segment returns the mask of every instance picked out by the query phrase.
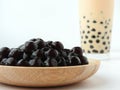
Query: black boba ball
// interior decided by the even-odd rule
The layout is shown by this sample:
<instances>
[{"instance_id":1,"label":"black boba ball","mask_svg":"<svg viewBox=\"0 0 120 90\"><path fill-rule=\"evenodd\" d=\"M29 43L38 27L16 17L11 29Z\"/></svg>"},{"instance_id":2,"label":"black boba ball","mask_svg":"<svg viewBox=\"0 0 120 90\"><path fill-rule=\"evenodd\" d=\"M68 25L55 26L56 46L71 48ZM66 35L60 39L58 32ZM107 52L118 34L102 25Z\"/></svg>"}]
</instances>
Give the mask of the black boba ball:
<instances>
[{"instance_id":1,"label":"black boba ball","mask_svg":"<svg viewBox=\"0 0 120 90\"><path fill-rule=\"evenodd\" d=\"M54 47L53 42L54 41L47 41L46 43L46 47L54 48L52 47Z\"/></svg>"},{"instance_id":2,"label":"black boba ball","mask_svg":"<svg viewBox=\"0 0 120 90\"><path fill-rule=\"evenodd\" d=\"M0 57L3 58L8 57L8 55L10 51L10 49L8 47L4 47L0 49Z\"/></svg>"},{"instance_id":3,"label":"black boba ball","mask_svg":"<svg viewBox=\"0 0 120 90\"><path fill-rule=\"evenodd\" d=\"M1 54L0 57L0 63L2 59L2 58Z\"/></svg>"},{"instance_id":4,"label":"black boba ball","mask_svg":"<svg viewBox=\"0 0 120 90\"><path fill-rule=\"evenodd\" d=\"M12 48L10 51L9 55L7 56L9 57L13 57L17 59L21 58L22 57L22 53L24 53L17 48Z\"/></svg>"},{"instance_id":5,"label":"black boba ball","mask_svg":"<svg viewBox=\"0 0 120 90\"><path fill-rule=\"evenodd\" d=\"M39 50L34 51L32 54L33 59L35 57L37 57L42 58L43 54L43 52L42 51L38 49Z\"/></svg>"},{"instance_id":6,"label":"black boba ball","mask_svg":"<svg viewBox=\"0 0 120 90\"><path fill-rule=\"evenodd\" d=\"M82 49L79 47L74 47L74 49L73 47L71 51L81 56L83 55Z\"/></svg>"},{"instance_id":7,"label":"black boba ball","mask_svg":"<svg viewBox=\"0 0 120 90\"><path fill-rule=\"evenodd\" d=\"M67 52L63 50L62 50L60 51L59 52L59 56L66 57L67 57Z\"/></svg>"},{"instance_id":8,"label":"black boba ball","mask_svg":"<svg viewBox=\"0 0 120 90\"><path fill-rule=\"evenodd\" d=\"M24 52L25 48L25 47L24 43L23 45L21 45L17 48Z\"/></svg>"},{"instance_id":9,"label":"black boba ball","mask_svg":"<svg viewBox=\"0 0 120 90\"><path fill-rule=\"evenodd\" d=\"M58 66L57 60L54 58L46 58L48 59L44 61L45 68L46 67L54 67Z\"/></svg>"},{"instance_id":10,"label":"black boba ball","mask_svg":"<svg viewBox=\"0 0 120 90\"><path fill-rule=\"evenodd\" d=\"M35 58L31 60L30 59L29 64L31 66L44 66L42 60L39 58Z\"/></svg>"},{"instance_id":11,"label":"black boba ball","mask_svg":"<svg viewBox=\"0 0 120 90\"><path fill-rule=\"evenodd\" d=\"M39 39L34 42L35 43L35 47L38 49L40 49L44 47L45 47L45 42L41 39Z\"/></svg>"},{"instance_id":12,"label":"black boba ball","mask_svg":"<svg viewBox=\"0 0 120 90\"><path fill-rule=\"evenodd\" d=\"M3 58L1 62L0 61L0 65L6 65L7 58Z\"/></svg>"},{"instance_id":13,"label":"black boba ball","mask_svg":"<svg viewBox=\"0 0 120 90\"><path fill-rule=\"evenodd\" d=\"M77 65L81 65L82 64L79 57L76 56L72 56L70 59L71 62L71 66Z\"/></svg>"},{"instance_id":14,"label":"black boba ball","mask_svg":"<svg viewBox=\"0 0 120 90\"><path fill-rule=\"evenodd\" d=\"M10 65L14 66L16 64L16 60L12 57L11 57L7 59L5 65Z\"/></svg>"},{"instance_id":15,"label":"black boba ball","mask_svg":"<svg viewBox=\"0 0 120 90\"><path fill-rule=\"evenodd\" d=\"M37 63L37 59L33 59L28 62L30 66L38 66Z\"/></svg>"},{"instance_id":16,"label":"black boba ball","mask_svg":"<svg viewBox=\"0 0 120 90\"><path fill-rule=\"evenodd\" d=\"M58 66L67 66L67 65L66 61L64 57L59 57L56 59L58 63Z\"/></svg>"},{"instance_id":17,"label":"black boba ball","mask_svg":"<svg viewBox=\"0 0 120 90\"><path fill-rule=\"evenodd\" d=\"M71 66L71 61L68 57L66 60L66 62L67 66Z\"/></svg>"},{"instance_id":18,"label":"black boba ball","mask_svg":"<svg viewBox=\"0 0 120 90\"><path fill-rule=\"evenodd\" d=\"M37 58L37 64L40 68L40 66L44 66L44 64L41 58Z\"/></svg>"},{"instance_id":19,"label":"black boba ball","mask_svg":"<svg viewBox=\"0 0 120 90\"><path fill-rule=\"evenodd\" d=\"M42 57L41 58L44 62L46 60L48 56L47 57L46 52L47 52L52 48L46 47L45 47L40 50L42 53Z\"/></svg>"},{"instance_id":20,"label":"black boba ball","mask_svg":"<svg viewBox=\"0 0 120 90\"><path fill-rule=\"evenodd\" d=\"M28 54L24 52L23 55L23 59L29 61L31 58L31 54Z\"/></svg>"},{"instance_id":21,"label":"black boba ball","mask_svg":"<svg viewBox=\"0 0 120 90\"><path fill-rule=\"evenodd\" d=\"M26 60L22 59L20 59L16 64L16 66L29 66L29 64Z\"/></svg>"},{"instance_id":22,"label":"black boba ball","mask_svg":"<svg viewBox=\"0 0 120 90\"><path fill-rule=\"evenodd\" d=\"M58 51L54 49L49 49L49 50L45 52L46 57L56 58L58 55Z\"/></svg>"},{"instance_id":23,"label":"black boba ball","mask_svg":"<svg viewBox=\"0 0 120 90\"><path fill-rule=\"evenodd\" d=\"M82 65L90 64L89 63L87 57L83 56L80 58L80 59L82 63Z\"/></svg>"},{"instance_id":24,"label":"black boba ball","mask_svg":"<svg viewBox=\"0 0 120 90\"><path fill-rule=\"evenodd\" d=\"M64 48L64 47L62 43L58 41L57 41L53 43L55 49L59 50L63 50Z\"/></svg>"},{"instance_id":25,"label":"black boba ball","mask_svg":"<svg viewBox=\"0 0 120 90\"><path fill-rule=\"evenodd\" d=\"M68 58L70 58L72 56L77 56L79 55L73 52L71 52L68 54Z\"/></svg>"},{"instance_id":26,"label":"black boba ball","mask_svg":"<svg viewBox=\"0 0 120 90\"><path fill-rule=\"evenodd\" d=\"M71 52L70 49L64 49L64 50L67 54L67 55Z\"/></svg>"},{"instance_id":27,"label":"black boba ball","mask_svg":"<svg viewBox=\"0 0 120 90\"><path fill-rule=\"evenodd\" d=\"M30 39L29 41L33 41L33 42L37 40L36 38L32 38L34 39Z\"/></svg>"},{"instance_id":28,"label":"black boba ball","mask_svg":"<svg viewBox=\"0 0 120 90\"><path fill-rule=\"evenodd\" d=\"M70 67L71 63L71 57L77 56L78 58L78 54L74 53L75 52L70 52L67 57L66 59L67 65L69 65Z\"/></svg>"},{"instance_id":29,"label":"black boba ball","mask_svg":"<svg viewBox=\"0 0 120 90\"><path fill-rule=\"evenodd\" d=\"M45 41L39 38L34 38L28 41L24 44L23 44L17 48L10 49L6 47L4 47L1 49L0 50L0 63L1 65L18 66L25 66L48 67L64 66L68 66L83 65L88 64L87 58L84 56L83 55L82 49L79 47L74 47L70 50L71 49L64 49L64 45L59 41L53 42L54 41L49 41L45 42Z\"/></svg>"},{"instance_id":30,"label":"black boba ball","mask_svg":"<svg viewBox=\"0 0 120 90\"><path fill-rule=\"evenodd\" d=\"M53 58L49 60L50 66L54 66L52 67L58 66L58 64L55 58Z\"/></svg>"},{"instance_id":31,"label":"black boba ball","mask_svg":"<svg viewBox=\"0 0 120 90\"><path fill-rule=\"evenodd\" d=\"M46 58L48 59L44 61L45 68L46 67L50 67L50 61L51 63L50 58Z\"/></svg>"},{"instance_id":32,"label":"black boba ball","mask_svg":"<svg viewBox=\"0 0 120 90\"><path fill-rule=\"evenodd\" d=\"M43 52L45 52L49 50L51 48L47 47L45 47L40 50Z\"/></svg>"},{"instance_id":33,"label":"black boba ball","mask_svg":"<svg viewBox=\"0 0 120 90\"><path fill-rule=\"evenodd\" d=\"M18 57L14 58L18 60L19 60L23 58L23 55L24 51L20 49L18 49Z\"/></svg>"},{"instance_id":34,"label":"black boba ball","mask_svg":"<svg viewBox=\"0 0 120 90\"><path fill-rule=\"evenodd\" d=\"M92 50L93 53L98 53L98 50L94 50L96 49Z\"/></svg>"},{"instance_id":35,"label":"black boba ball","mask_svg":"<svg viewBox=\"0 0 120 90\"><path fill-rule=\"evenodd\" d=\"M31 53L32 52L36 49L35 46L34 42L30 41L29 41L25 43L25 47L24 51L27 53Z\"/></svg>"}]
</instances>

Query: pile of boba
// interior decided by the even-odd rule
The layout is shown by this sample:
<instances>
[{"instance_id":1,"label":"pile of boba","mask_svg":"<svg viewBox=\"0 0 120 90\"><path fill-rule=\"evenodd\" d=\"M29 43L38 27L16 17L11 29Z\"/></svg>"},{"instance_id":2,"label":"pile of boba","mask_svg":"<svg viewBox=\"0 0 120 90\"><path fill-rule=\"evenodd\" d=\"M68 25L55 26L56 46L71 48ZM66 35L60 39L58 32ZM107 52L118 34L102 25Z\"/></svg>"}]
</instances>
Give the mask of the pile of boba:
<instances>
[{"instance_id":1,"label":"pile of boba","mask_svg":"<svg viewBox=\"0 0 120 90\"><path fill-rule=\"evenodd\" d=\"M83 55L82 49L79 47L74 47L71 49L64 48L63 44L59 41L54 41L56 42L50 41L44 41L44 40L39 38L35 38L25 42L25 43L21 45L17 48L11 48L11 49L7 47L2 47L0 50L0 65L13 66L18 66L35 67L52 67L69 66L84 65L88 64L88 61L86 57L84 56Z\"/></svg>"}]
</instances>

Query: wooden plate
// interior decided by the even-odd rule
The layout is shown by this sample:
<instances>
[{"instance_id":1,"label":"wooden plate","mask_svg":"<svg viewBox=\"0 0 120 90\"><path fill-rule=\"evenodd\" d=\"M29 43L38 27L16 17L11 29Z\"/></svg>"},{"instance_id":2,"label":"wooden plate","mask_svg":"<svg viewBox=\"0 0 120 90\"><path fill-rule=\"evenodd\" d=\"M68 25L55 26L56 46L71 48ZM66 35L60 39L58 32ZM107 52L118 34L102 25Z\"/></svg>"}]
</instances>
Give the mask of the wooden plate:
<instances>
[{"instance_id":1,"label":"wooden plate","mask_svg":"<svg viewBox=\"0 0 120 90\"><path fill-rule=\"evenodd\" d=\"M89 64L87 65L75 66L59 67L24 67L8 66L2 66L1 64L0 69L0 82L6 84L18 86L35 87L42 87L59 86L66 85L82 81L93 75L98 69L100 65L100 61L99 60L89 59Z\"/></svg>"}]
</instances>

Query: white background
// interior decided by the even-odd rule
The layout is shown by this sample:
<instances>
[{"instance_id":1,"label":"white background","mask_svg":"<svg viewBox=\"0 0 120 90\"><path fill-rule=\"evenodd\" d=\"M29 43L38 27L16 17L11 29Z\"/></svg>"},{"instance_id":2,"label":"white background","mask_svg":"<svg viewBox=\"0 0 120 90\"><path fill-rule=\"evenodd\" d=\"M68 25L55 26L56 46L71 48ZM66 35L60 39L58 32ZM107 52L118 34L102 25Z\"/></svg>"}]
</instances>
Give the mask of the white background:
<instances>
[{"instance_id":1,"label":"white background","mask_svg":"<svg viewBox=\"0 0 120 90\"><path fill-rule=\"evenodd\" d=\"M31 38L38 37L40 37L46 40L59 40L63 42L65 46L66 47L70 48L76 45L80 45L80 37L79 26L78 5L78 0L0 0L0 47L7 46L12 47L16 47L23 43ZM120 80L120 74L119 70L120 66L120 19L120 0L115 0L114 21L113 25L112 42L112 46L111 48L113 52L112 52L110 60L101 62L101 66L97 73L92 77L84 81L84 82L73 85L68 86L59 88L55 88L47 89L46 90L93 90L120 90L120 84L119 86ZM0 90L32 90L34 89L32 88L26 88L14 87L1 84L0 85ZM37 89L37 88L33 90L44 90L43 89ZM114 51L118 51L119 52L114 52Z\"/></svg>"},{"instance_id":2,"label":"white background","mask_svg":"<svg viewBox=\"0 0 120 90\"><path fill-rule=\"evenodd\" d=\"M44 39L45 40L54 40L52 41L58 40L62 41L64 43L65 47L70 48L77 45L80 45L80 40L79 25L78 6L78 0L0 0L0 47L7 46L12 47L16 47L25 42L25 41L35 37L39 37ZM120 0L115 0L115 8L113 29L112 40L112 48L110 48L114 51L115 49L116 51L120 50L120 12L119 14L120 8Z\"/></svg>"}]
</instances>

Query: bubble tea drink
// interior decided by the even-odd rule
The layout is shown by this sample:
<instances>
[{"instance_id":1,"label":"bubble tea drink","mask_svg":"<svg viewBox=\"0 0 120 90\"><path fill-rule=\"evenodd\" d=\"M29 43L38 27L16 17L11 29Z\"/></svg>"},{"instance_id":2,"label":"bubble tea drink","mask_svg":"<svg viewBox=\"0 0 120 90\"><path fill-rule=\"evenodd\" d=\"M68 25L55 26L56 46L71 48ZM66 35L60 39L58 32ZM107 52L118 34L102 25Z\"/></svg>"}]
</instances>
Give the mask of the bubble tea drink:
<instances>
[{"instance_id":1,"label":"bubble tea drink","mask_svg":"<svg viewBox=\"0 0 120 90\"><path fill-rule=\"evenodd\" d=\"M79 8L80 24L81 41L81 45L83 49L83 50L88 56L91 55L94 59L93 55L94 57L95 55L104 59L104 56L108 54L110 52L110 48L111 34L112 28L113 12L114 0L79 0Z\"/></svg>"}]
</instances>

